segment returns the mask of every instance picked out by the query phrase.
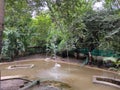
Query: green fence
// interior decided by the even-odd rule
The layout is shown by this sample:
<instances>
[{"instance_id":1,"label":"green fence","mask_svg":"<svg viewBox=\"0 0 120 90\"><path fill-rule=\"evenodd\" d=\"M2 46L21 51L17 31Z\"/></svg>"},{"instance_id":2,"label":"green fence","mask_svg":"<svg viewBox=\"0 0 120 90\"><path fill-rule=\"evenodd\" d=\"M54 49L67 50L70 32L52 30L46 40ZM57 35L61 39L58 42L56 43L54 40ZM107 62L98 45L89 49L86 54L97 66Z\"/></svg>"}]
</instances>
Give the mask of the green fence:
<instances>
[{"instance_id":1,"label":"green fence","mask_svg":"<svg viewBox=\"0 0 120 90\"><path fill-rule=\"evenodd\" d=\"M118 53L112 50L102 50L94 49L91 53L92 55L97 56L111 57L115 57L120 58L120 53ZM79 52L84 54L88 54L89 50L86 48L81 48L83 49L79 49Z\"/></svg>"}]
</instances>

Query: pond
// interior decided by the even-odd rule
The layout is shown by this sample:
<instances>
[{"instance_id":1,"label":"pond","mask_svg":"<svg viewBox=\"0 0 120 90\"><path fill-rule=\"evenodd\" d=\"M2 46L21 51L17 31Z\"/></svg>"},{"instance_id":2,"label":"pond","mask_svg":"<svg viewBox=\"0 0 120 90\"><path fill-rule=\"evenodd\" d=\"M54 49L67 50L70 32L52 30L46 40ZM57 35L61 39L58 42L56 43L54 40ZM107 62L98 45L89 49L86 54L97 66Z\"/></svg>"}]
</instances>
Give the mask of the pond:
<instances>
[{"instance_id":1,"label":"pond","mask_svg":"<svg viewBox=\"0 0 120 90\"><path fill-rule=\"evenodd\" d=\"M34 80L38 79L46 81L54 81L58 83L63 83L67 84L71 89L69 90L119 90L119 89L114 87L100 84L94 84L92 80L93 80L93 76L102 76L111 77L116 79L116 78L120 79L120 76L116 73L114 73L100 69L99 69L92 67L89 68L85 66L81 66L77 64L73 64L61 62L62 61L57 62L58 65L57 66L55 61L36 60L32 60L30 61L24 61L14 62L3 64L0 65L1 73L2 76L7 76L20 75L24 75L29 80ZM22 64L26 64L30 65L31 64L35 66L31 68L24 68L10 69L6 69L10 66L17 65L24 65ZM31 90L37 90L36 87L32 87L34 88L28 89ZM59 89L53 89L55 90L59 90ZM49 90L47 89L42 89L45 90ZM66 89L62 89L64 90ZM60 90L63 90L61 89Z\"/></svg>"}]
</instances>

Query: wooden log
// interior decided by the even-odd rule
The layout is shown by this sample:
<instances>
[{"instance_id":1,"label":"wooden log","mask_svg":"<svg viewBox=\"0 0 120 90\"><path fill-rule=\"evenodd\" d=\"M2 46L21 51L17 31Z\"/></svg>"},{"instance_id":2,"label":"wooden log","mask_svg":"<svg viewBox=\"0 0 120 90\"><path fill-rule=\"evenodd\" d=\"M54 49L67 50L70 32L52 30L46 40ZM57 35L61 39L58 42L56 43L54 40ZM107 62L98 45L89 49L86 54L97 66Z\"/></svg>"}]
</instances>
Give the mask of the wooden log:
<instances>
[{"instance_id":1,"label":"wooden log","mask_svg":"<svg viewBox=\"0 0 120 90\"><path fill-rule=\"evenodd\" d=\"M34 81L29 83L25 86L19 89L20 90L25 90L30 88L36 85L39 85L40 84L40 80L36 80Z\"/></svg>"}]
</instances>

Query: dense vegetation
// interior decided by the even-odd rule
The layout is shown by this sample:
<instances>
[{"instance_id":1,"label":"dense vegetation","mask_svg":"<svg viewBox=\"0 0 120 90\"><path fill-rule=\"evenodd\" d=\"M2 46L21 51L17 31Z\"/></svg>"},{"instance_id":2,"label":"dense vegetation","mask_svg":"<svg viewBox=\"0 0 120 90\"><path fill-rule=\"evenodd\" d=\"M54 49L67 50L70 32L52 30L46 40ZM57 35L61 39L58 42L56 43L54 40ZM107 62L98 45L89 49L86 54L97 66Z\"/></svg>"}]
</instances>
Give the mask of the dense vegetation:
<instances>
[{"instance_id":1,"label":"dense vegetation","mask_svg":"<svg viewBox=\"0 0 120 90\"><path fill-rule=\"evenodd\" d=\"M66 51L76 50L79 51L79 49L84 48L91 52L96 49L99 50L110 50L114 51L115 54L119 55L120 53L120 46L119 44L120 40L119 35L120 37L120 2L117 0L106 0L103 4L104 9L97 8L97 10L93 10L93 7L96 2L100 2L102 0L6 0L5 3L5 21L4 19L5 24L3 34L3 45L1 53L1 58L8 59L12 59L17 56L27 55L35 53L45 53L50 52L48 53L54 54L58 53L60 54ZM45 10L46 6L49 9Z\"/></svg>"}]
</instances>

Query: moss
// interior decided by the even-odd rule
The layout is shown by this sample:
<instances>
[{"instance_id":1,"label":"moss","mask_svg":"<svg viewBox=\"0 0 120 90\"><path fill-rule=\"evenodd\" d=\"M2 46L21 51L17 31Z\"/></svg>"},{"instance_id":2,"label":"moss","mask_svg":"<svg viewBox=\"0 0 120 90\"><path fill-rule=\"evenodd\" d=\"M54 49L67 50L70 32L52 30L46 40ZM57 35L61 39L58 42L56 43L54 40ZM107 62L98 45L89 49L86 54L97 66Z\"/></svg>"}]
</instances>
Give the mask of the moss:
<instances>
[{"instance_id":1,"label":"moss","mask_svg":"<svg viewBox=\"0 0 120 90\"><path fill-rule=\"evenodd\" d=\"M53 81L47 80L48 81L44 81L40 83L46 86L49 86L47 85L56 87L61 88L64 89L62 88L69 89L70 90L71 88L71 86L70 86L66 83L58 81L51 80Z\"/></svg>"}]
</instances>

